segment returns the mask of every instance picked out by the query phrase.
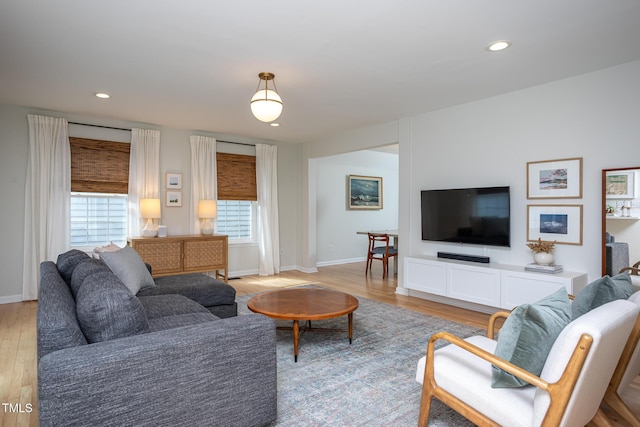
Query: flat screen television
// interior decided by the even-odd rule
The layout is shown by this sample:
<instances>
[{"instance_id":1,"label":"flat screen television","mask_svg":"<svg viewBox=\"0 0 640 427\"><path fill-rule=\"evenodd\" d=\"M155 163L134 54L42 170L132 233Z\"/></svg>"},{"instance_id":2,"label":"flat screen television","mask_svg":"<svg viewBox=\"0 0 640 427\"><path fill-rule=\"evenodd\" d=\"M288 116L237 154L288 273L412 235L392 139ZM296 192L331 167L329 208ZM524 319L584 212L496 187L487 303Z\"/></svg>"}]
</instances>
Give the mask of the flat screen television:
<instances>
[{"instance_id":1,"label":"flat screen television","mask_svg":"<svg viewBox=\"0 0 640 427\"><path fill-rule=\"evenodd\" d=\"M508 186L496 187L454 189L426 190L421 191L421 206L422 240L492 246L510 247L510 192Z\"/></svg>"}]
</instances>

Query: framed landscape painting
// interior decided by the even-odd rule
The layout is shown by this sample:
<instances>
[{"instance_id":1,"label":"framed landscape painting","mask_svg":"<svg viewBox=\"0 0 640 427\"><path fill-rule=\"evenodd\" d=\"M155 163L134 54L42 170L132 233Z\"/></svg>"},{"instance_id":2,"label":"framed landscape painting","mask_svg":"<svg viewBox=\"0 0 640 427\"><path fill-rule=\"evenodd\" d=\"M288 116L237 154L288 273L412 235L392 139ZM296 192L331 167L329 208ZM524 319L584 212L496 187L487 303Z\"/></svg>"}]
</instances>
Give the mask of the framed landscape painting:
<instances>
[{"instance_id":1,"label":"framed landscape painting","mask_svg":"<svg viewBox=\"0 0 640 427\"><path fill-rule=\"evenodd\" d=\"M616 198L621 199L631 199L635 198L635 191L634 187L635 181L635 173L632 171L627 172L623 171L616 171L612 172L607 172L606 176L605 193L608 199Z\"/></svg>"},{"instance_id":2,"label":"framed landscape painting","mask_svg":"<svg viewBox=\"0 0 640 427\"><path fill-rule=\"evenodd\" d=\"M527 199L533 199L566 198L582 198L582 158L565 159L527 162Z\"/></svg>"},{"instance_id":3,"label":"framed landscape painting","mask_svg":"<svg viewBox=\"0 0 640 427\"><path fill-rule=\"evenodd\" d=\"M546 241L555 241L559 244L582 245L582 229L583 205L528 205L527 210L527 220L528 226L527 237L527 241L536 241L540 238Z\"/></svg>"},{"instance_id":4,"label":"framed landscape painting","mask_svg":"<svg viewBox=\"0 0 640 427\"><path fill-rule=\"evenodd\" d=\"M382 177L376 177L353 175L348 175L347 180L347 208L351 210L380 210L383 206L382 183Z\"/></svg>"}]
</instances>

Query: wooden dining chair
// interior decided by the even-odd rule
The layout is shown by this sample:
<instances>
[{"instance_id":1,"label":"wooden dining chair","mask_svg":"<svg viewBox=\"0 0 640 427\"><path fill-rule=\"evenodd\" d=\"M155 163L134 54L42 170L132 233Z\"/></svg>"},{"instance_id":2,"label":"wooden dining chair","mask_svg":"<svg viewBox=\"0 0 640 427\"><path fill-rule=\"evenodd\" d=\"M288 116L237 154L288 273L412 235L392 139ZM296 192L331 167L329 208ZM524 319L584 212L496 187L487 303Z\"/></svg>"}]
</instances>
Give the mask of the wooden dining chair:
<instances>
[{"instance_id":1,"label":"wooden dining chair","mask_svg":"<svg viewBox=\"0 0 640 427\"><path fill-rule=\"evenodd\" d=\"M383 264L383 280L388 274L388 262L389 258L396 257L397 260L398 253L397 248L390 246L390 238L388 234L368 233L368 253L365 274L368 274L371 269L373 260L381 260Z\"/></svg>"}]
</instances>

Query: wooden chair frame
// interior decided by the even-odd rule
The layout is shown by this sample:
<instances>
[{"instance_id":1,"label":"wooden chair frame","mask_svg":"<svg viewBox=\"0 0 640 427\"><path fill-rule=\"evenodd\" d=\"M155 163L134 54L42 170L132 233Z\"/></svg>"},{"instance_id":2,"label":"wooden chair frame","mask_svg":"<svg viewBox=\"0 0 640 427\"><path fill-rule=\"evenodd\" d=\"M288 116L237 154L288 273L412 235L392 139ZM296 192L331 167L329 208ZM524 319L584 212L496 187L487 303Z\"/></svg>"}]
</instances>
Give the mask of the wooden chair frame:
<instances>
[{"instance_id":1,"label":"wooden chair frame","mask_svg":"<svg viewBox=\"0 0 640 427\"><path fill-rule=\"evenodd\" d=\"M390 254L389 249L393 247L390 244L390 238L388 234L368 233L368 250L366 267L365 274L367 275L372 266L372 261L375 259L383 261L383 280L388 274L388 262L389 258L398 256L397 251ZM381 242L385 243L386 249L384 254L378 254L373 252L376 242Z\"/></svg>"},{"instance_id":2,"label":"wooden chair frame","mask_svg":"<svg viewBox=\"0 0 640 427\"><path fill-rule=\"evenodd\" d=\"M620 359L609 384L603 400L609 407L634 427L640 427L640 420L626 404L622 399L618 393L619 386L625 374L632 356L640 340L640 315L635 323L629 338L624 348Z\"/></svg>"},{"instance_id":3,"label":"wooden chair frame","mask_svg":"<svg viewBox=\"0 0 640 427\"><path fill-rule=\"evenodd\" d=\"M489 426L498 427L499 425L477 410L471 407L440 387L435 381L434 362L435 343L440 340L444 340L465 350L481 358L511 374L547 392L550 397L550 404L542 423L544 427L558 426L561 421L580 373L593 342L593 338L587 334L582 334L559 380L554 383L548 383L539 377L456 336L446 332L440 332L431 337L428 344L425 370L418 425L420 427L427 427L432 398L436 398L455 410L478 426ZM496 320L508 316L509 312L497 312L490 318L487 337L493 339ZM610 426L609 420L599 410L593 420L596 425Z\"/></svg>"}]
</instances>

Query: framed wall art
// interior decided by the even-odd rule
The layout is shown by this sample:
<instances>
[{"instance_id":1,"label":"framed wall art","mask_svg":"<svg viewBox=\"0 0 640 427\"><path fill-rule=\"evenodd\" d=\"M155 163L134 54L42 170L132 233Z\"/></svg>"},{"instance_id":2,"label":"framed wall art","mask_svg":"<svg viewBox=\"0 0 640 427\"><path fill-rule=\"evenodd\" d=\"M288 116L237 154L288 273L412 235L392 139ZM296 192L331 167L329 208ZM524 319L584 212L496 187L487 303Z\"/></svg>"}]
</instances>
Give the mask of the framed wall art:
<instances>
[{"instance_id":1,"label":"framed wall art","mask_svg":"<svg viewBox=\"0 0 640 427\"><path fill-rule=\"evenodd\" d=\"M166 206L169 207L181 207L182 205L182 191L175 191L167 190L166 193Z\"/></svg>"},{"instance_id":2,"label":"framed wall art","mask_svg":"<svg viewBox=\"0 0 640 427\"><path fill-rule=\"evenodd\" d=\"M631 199L635 198L635 190L634 186L635 182L635 172L631 171L626 172L624 171L613 171L611 172L607 172L606 176L605 191L606 198L611 199Z\"/></svg>"},{"instance_id":3,"label":"framed wall art","mask_svg":"<svg viewBox=\"0 0 640 427\"><path fill-rule=\"evenodd\" d=\"M376 177L353 175L348 175L347 180L347 208L351 210L380 210L383 206L382 181L382 177Z\"/></svg>"},{"instance_id":4,"label":"framed wall art","mask_svg":"<svg viewBox=\"0 0 640 427\"><path fill-rule=\"evenodd\" d=\"M555 241L559 244L578 245L582 245L582 237L583 205L528 205L527 208L527 241L536 241L540 238L547 241Z\"/></svg>"},{"instance_id":5,"label":"framed wall art","mask_svg":"<svg viewBox=\"0 0 640 427\"><path fill-rule=\"evenodd\" d=\"M572 198L582 198L582 158L571 158L565 159L527 162L527 199Z\"/></svg>"},{"instance_id":6,"label":"framed wall art","mask_svg":"<svg viewBox=\"0 0 640 427\"><path fill-rule=\"evenodd\" d=\"M182 189L182 173L177 173L167 172L166 175L166 188L167 190L174 189Z\"/></svg>"}]
</instances>

